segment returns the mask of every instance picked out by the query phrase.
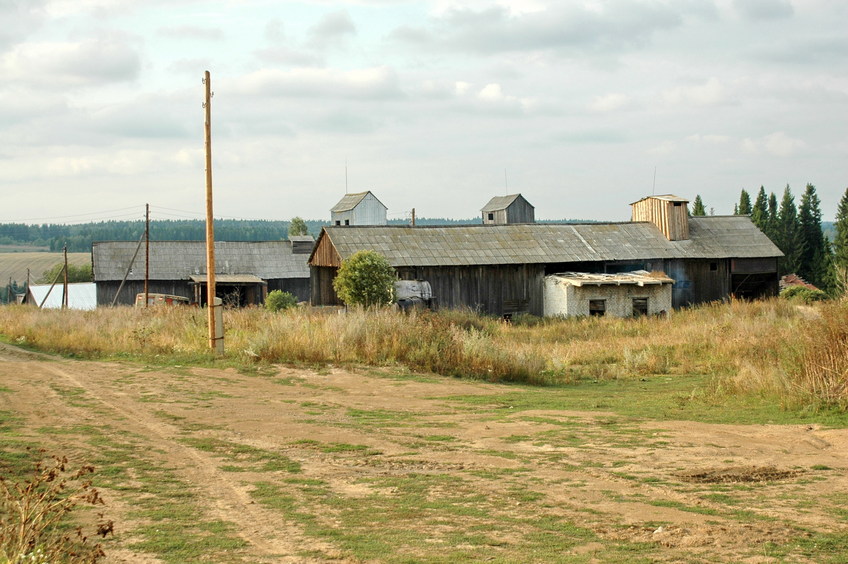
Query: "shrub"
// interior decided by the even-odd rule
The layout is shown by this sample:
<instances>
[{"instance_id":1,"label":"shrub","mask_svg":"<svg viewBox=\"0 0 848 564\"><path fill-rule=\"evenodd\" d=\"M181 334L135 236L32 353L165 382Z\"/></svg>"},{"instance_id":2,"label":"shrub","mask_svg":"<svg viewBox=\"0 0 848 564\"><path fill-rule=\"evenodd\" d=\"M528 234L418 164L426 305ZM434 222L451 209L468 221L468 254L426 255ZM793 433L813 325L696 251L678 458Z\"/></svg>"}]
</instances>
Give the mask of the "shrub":
<instances>
[{"instance_id":1,"label":"shrub","mask_svg":"<svg viewBox=\"0 0 848 564\"><path fill-rule=\"evenodd\" d=\"M810 288L803 286L797 285L795 286L791 286L780 292L780 297L788 300L799 301L805 303L811 303L819 301L824 301L828 299L827 294L821 290Z\"/></svg>"},{"instance_id":2,"label":"shrub","mask_svg":"<svg viewBox=\"0 0 848 564\"><path fill-rule=\"evenodd\" d=\"M374 251L363 250L357 252L342 263L337 276L333 282L333 286L340 299L348 306L362 306L367 307L387 305L393 301L394 295L394 282L396 278L395 271L384 256Z\"/></svg>"},{"instance_id":3,"label":"shrub","mask_svg":"<svg viewBox=\"0 0 848 564\"><path fill-rule=\"evenodd\" d=\"M297 298L291 293L278 290L275 290L268 293L265 302L265 307L270 311L275 312L288 309L297 306Z\"/></svg>"},{"instance_id":4,"label":"shrub","mask_svg":"<svg viewBox=\"0 0 848 564\"><path fill-rule=\"evenodd\" d=\"M31 474L20 481L12 481L0 475L0 560L8 562L44 562L95 563L105 555L99 543L91 543L79 527L71 533L63 526L67 516L81 503L92 505L104 503L86 476L94 471L91 466L83 465L74 471L69 467L67 458L52 456L48 462L37 461ZM100 513L101 522L97 524L97 533L105 537L113 528L112 521L103 521Z\"/></svg>"}]
</instances>

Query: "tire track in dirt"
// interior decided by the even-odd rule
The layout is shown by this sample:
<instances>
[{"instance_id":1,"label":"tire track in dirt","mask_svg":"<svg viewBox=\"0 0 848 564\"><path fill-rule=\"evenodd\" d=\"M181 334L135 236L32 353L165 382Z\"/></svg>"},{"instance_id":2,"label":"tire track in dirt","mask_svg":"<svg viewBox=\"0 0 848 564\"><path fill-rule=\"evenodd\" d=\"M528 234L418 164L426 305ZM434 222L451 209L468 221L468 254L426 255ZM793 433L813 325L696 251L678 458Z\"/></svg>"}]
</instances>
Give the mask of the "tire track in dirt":
<instances>
[{"instance_id":1,"label":"tire track in dirt","mask_svg":"<svg viewBox=\"0 0 848 564\"><path fill-rule=\"evenodd\" d=\"M248 555L252 562L298 563L312 561L296 555L299 550L310 549L333 553L335 549L311 539L306 539L301 531L290 523L286 523L276 514L253 502L247 488L234 485L230 476L218 469L216 460L203 452L182 444L178 441L181 431L176 427L165 422L110 390L106 385L90 378L92 368L103 370L100 365L86 363L73 365L85 371L84 375L72 373L69 363L38 363L40 368L82 390L97 402L123 417L121 425L145 438L151 451L162 450L170 463L181 462L176 470L187 481L204 492L205 508L220 520L236 525L236 532L255 552Z\"/></svg>"}]
</instances>

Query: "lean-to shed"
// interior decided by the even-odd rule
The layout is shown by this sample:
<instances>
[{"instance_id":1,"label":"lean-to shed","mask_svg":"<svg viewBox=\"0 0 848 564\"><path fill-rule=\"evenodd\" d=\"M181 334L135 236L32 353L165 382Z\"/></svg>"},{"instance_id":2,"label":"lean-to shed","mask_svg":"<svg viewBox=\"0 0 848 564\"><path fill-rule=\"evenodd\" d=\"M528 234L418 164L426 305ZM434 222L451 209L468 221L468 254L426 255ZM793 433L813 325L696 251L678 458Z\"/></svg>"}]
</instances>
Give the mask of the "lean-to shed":
<instances>
[{"instance_id":1,"label":"lean-to shed","mask_svg":"<svg viewBox=\"0 0 848 564\"><path fill-rule=\"evenodd\" d=\"M597 273L593 274L572 272L553 274L545 277L544 296L544 316L586 316L590 315L624 317L643 315L656 315L670 312L672 308L672 285L674 281L662 273L650 273L643 271L612 274Z\"/></svg>"}]
</instances>

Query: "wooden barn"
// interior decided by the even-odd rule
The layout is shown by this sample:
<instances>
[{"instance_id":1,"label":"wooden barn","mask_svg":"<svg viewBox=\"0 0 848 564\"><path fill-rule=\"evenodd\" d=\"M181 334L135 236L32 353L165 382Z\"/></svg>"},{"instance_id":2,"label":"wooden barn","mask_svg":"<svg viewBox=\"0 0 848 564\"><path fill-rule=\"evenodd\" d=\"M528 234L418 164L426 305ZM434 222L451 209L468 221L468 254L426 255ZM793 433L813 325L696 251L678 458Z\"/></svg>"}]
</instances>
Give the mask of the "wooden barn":
<instances>
[{"instance_id":1,"label":"wooden barn","mask_svg":"<svg viewBox=\"0 0 848 564\"><path fill-rule=\"evenodd\" d=\"M331 285L341 261L366 248L383 254L396 269L401 279L421 279L429 282L440 307L469 307L492 315L507 315L524 312L541 316L544 312L544 276L565 272L613 274L638 270L664 272L673 280L672 307L677 308L699 303L727 299L732 295L751 298L777 293L777 262L782 253L746 216L717 216L688 218L685 205L676 207L671 200L672 223L686 222L687 239L670 240L656 223L645 221L614 223L569 224L522 224L412 227L406 226L352 227L328 226L321 232L309 261L311 269L312 301L313 305L332 305L340 303Z\"/></svg>"},{"instance_id":2,"label":"wooden barn","mask_svg":"<svg viewBox=\"0 0 848 564\"><path fill-rule=\"evenodd\" d=\"M347 194L331 209L331 224L344 226L351 225L387 225L387 207L380 202L370 191Z\"/></svg>"},{"instance_id":3,"label":"wooden barn","mask_svg":"<svg viewBox=\"0 0 848 564\"><path fill-rule=\"evenodd\" d=\"M295 241L236 242L215 242L216 292L227 303L241 306L262 304L268 292L275 290L288 291L304 302L310 298L308 257L312 249L312 240L307 241L302 237ZM183 296L195 303L206 304L206 250L204 241L150 241L148 292ZM98 305L110 305L126 277L116 304L132 305L137 294L143 292L146 266L144 246L131 241L93 242L92 258Z\"/></svg>"},{"instance_id":4,"label":"wooden barn","mask_svg":"<svg viewBox=\"0 0 848 564\"><path fill-rule=\"evenodd\" d=\"M508 224L531 223L535 223L534 208L521 194L515 194L511 195L501 196L494 197L481 209L483 224L490 225L503 225Z\"/></svg>"}]
</instances>

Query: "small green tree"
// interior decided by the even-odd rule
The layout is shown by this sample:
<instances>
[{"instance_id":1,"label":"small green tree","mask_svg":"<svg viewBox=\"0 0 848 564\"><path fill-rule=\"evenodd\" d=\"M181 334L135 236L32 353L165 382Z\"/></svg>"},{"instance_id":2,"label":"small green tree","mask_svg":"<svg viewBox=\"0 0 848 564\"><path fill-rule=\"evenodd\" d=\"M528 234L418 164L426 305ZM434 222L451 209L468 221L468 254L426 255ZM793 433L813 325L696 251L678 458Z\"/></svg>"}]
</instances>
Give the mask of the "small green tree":
<instances>
[{"instance_id":1,"label":"small green tree","mask_svg":"<svg viewBox=\"0 0 848 564\"><path fill-rule=\"evenodd\" d=\"M706 216L706 210L704 204L700 195L699 194L695 197L691 214L693 216Z\"/></svg>"},{"instance_id":2,"label":"small green tree","mask_svg":"<svg viewBox=\"0 0 848 564\"><path fill-rule=\"evenodd\" d=\"M839 203L835 219L835 229L836 233L833 245L834 278L836 289L842 293L848 293L848 189L846 189Z\"/></svg>"},{"instance_id":3,"label":"small green tree","mask_svg":"<svg viewBox=\"0 0 848 564\"><path fill-rule=\"evenodd\" d=\"M734 211L734 215L750 215L752 212L752 207L751 203L750 194L744 189L741 190L739 203L735 206Z\"/></svg>"},{"instance_id":4,"label":"small green tree","mask_svg":"<svg viewBox=\"0 0 848 564\"><path fill-rule=\"evenodd\" d=\"M279 290L274 290L269 292L265 300L265 308L273 312L284 310L297 306L297 298L293 294Z\"/></svg>"},{"instance_id":5,"label":"small green tree","mask_svg":"<svg viewBox=\"0 0 848 564\"><path fill-rule=\"evenodd\" d=\"M288 237L297 236L303 236L308 234L308 228L305 222L302 218L298 217L294 217L291 221L288 228Z\"/></svg>"},{"instance_id":6,"label":"small green tree","mask_svg":"<svg viewBox=\"0 0 848 564\"><path fill-rule=\"evenodd\" d=\"M93 282L92 266L89 264L79 266L68 264L68 279L69 283L86 282ZM35 282L38 284L51 284L63 268L63 263L58 263L43 273L41 277ZM57 282L62 282L63 278L61 275Z\"/></svg>"},{"instance_id":7,"label":"small green tree","mask_svg":"<svg viewBox=\"0 0 848 564\"><path fill-rule=\"evenodd\" d=\"M369 250L361 250L342 262L337 275L333 282L333 286L338 296L346 305L367 307L387 305L394 300L394 282L396 278L395 270L382 254Z\"/></svg>"}]
</instances>

